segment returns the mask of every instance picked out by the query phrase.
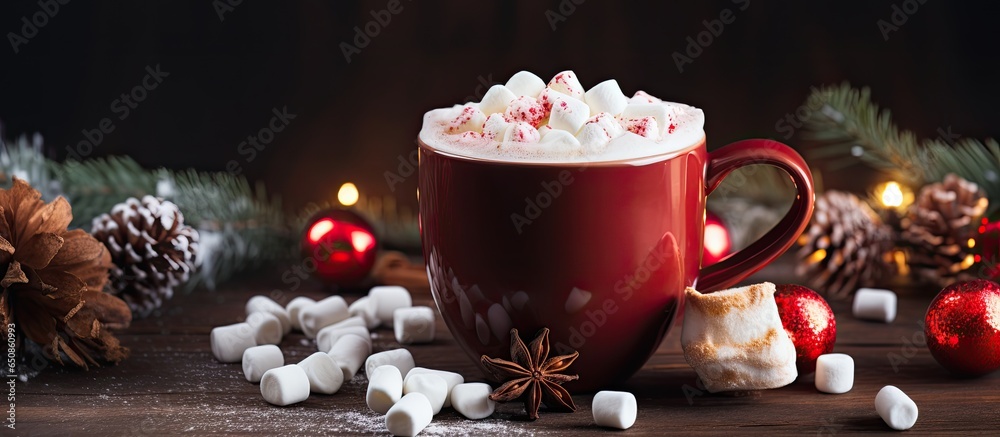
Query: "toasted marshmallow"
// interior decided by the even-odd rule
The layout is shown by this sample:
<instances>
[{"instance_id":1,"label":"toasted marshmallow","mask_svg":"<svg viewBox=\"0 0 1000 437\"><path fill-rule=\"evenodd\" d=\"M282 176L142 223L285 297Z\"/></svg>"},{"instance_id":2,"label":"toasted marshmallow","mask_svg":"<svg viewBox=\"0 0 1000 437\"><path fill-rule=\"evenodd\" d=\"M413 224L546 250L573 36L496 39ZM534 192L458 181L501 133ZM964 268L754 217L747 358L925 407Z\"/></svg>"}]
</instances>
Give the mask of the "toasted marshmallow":
<instances>
[{"instance_id":1,"label":"toasted marshmallow","mask_svg":"<svg viewBox=\"0 0 1000 437\"><path fill-rule=\"evenodd\" d=\"M525 122L529 124L533 127L538 127L547 116L548 118L548 113L540 102L536 98L528 96L521 96L513 100L507 108L504 114L505 120L511 123L518 122ZM483 121L486 121L484 116Z\"/></svg>"},{"instance_id":2,"label":"toasted marshmallow","mask_svg":"<svg viewBox=\"0 0 1000 437\"><path fill-rule=\"evenodd\" d=\"M460 108L457 116L448 124L447 133L459 133L471 131L481 132L482 127L486 120L486 116L481 109L472 104L468 104Z\"/></svg>"},{"instance_id":3,"label":"toasted marshmallow","mask_svg":"<svg viewBox=\"0 0 1000 437\"><path fill-rule=\"evenodd\" d=\"M672 108L665 104L659 103L629 103L622 112L621 118L640 118L650 116L655 117L658 130L655 138L662 138L667 131L667 127L671 125L672 117Z\"/></svg>"},{"instance_id":4,"label":"toasted marshmallow","mask_svg":"<svg viewBox=\"0 0 1000 437\"><path fill-rule=\"evenodd\" d=\"M520 71L512 76L505 85L513 93L518 96L524 96L537 97L546 86L545 82L535 74L527 71Z\"/></svg>"},{"instance_id":5,"label":"toasted marshmallow","mask_svg":"<svg viewBox=\"0 0 1000 437\"><path fill-rule=\"evenodd\" d=\"M548 86L553 89L568 95L577 99L584 99L584 89L582 85L574 72L569 70L556 74L549 83Z\"/></svg>"},{"instance_id":6,"label":"toasted marshmallow","mask_svg":"<svg viewBox=\"0 0 1000 437\"><path fill-rule=\"evenodd\" d=\"M552 107L549 119L549 126L553 129L560 129L575 134L580 131L581 128L590 116L590 109L584 101L574 98L556 95L552 100Z\"/></svg>"},{"instance_id":7,"label":"toasted marshmallow","mask_svg":"<svg viewBox=\"0 0 1000 437\"><path fill-rule=\"evenodd\" d=\"M795 348L783 327L773 295L775 291L774 284L765 282L758 284L703 294L688 286L685 292L686 303L681 341L686 360L696 371L709 392L753 390L776 388L789 384L797 378Z\"/></svg>"},{"instance_id":8,"label":"toasted marshmallow","mask_svg":"<svg viewBox=\"0 0 1000 437\"><path fill-rule=\"evenodd\" d=\"M487 91L478 105L480 110L487 115L498 113L504 113L507 107L517 96L503 85L494 85Z\"/></svg>"},{"instance_id":9,"label":"toasted marshmallow","mask_svg":"<svg viewBox=\"0 0 1000 437\"><path fill-rule=\"evenodd\" d=\"M592 114L597 114L602 112L606 112L612 115L617 115L621 113L629 102L628 99L621 90L619 85L615 79L609 79L594 86L585 93L585 102L590 106Z\"/></svg>"}]
</instances>

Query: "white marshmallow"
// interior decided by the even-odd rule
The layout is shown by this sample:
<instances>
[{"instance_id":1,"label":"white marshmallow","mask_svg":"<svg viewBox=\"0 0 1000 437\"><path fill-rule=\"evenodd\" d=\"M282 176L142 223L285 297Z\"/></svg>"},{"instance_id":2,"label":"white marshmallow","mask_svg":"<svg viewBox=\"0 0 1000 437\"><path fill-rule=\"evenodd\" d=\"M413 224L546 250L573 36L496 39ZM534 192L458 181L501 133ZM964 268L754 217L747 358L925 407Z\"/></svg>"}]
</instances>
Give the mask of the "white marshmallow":
<instances>
[{"instance_id":1,"label":"white marshmallow","mask_svg":"<svg viewBox=\"0 0 1000 437\"><path fill-rule=\"evenodd\" d=\"M499 141L503 139L506 131L509 127L509 123L505 119L504 114L492 114L487 119L483 127L483 137L485 138Z\"/></svg>"},{"instance_id":2,"label":"white marshmallow","mask_svg":"<svg viewBox=\"0 0 1000 437\"><path fill-rule=\"evenodd\" d=\"M263 345L249 348L244 351L242 359L242 366L246 379L250 382L259 382L265 372L271 369L283 366L284 363L282 351L276 345Z\"/></svg>"},{"instance_id":3,"label":"white marshmallow","mask_svg":"<svg viewBox=\"0 0 1000 437\"><path fill-rule=\"evenodd\" d=\"M282 326L283 334L288 334L292 327L288 312L279 304L266 296L261 295L257 295L250 298L245 305L245 314L248 316L255 312L267 312L272 314L279 319Z\"/></svg>"},{"instance_id":4,"label":"white marshmallow","mask_svg":"<svg viewBox=\"0 0 1000 437\"><path fill-rule=\"evenodd\" d=\"M545 82L535 74L527 71L520 71L516 73L506 82L505 87L518 96L524 96L537 97L546 86Z\"/></svg>"},{"instance_id":5,"label":"white marshmallow","mask_svg":"<svg viewBox=\"0 0 1000 437\"><path fill-rule=\"evenodd\" d=\"M665 104L659 103L628 103L621 113L621 118L640 118L650 116L655 117L658 130L655 138L663 138L668 126L671 124L673 113L672 108Z\"/></svg>"},{"instance_id":6,"label":"white marshmallow","mask_svg":"<svg viewBox=\"0 0 1000 437\"><path fill-rule=\"evenodd\" d=\"M316 340L318 351L328 352L332 349L333 345L342 337L346 335L355 335L365 340L371 346L371 340L370 333L364 326L355 326L339 327L329 326L320 330Z\"/></svg>"},{"instance_id":7,"label":"white marshmallow","mask_svg":"<svg viewBox=\"0 0 1000 437\"><path fill-rule=\"evenodd\" d=\"M305 371L299 366L293 364L280 367L269 370L262 376L260 388L263 398L269 403L280 406L284 406L304 401L308 398L310 391L310 383Z\"/></svg>"},{"instance_id":8,"label":"white marshmallow","mask_svg":"<svg viewBox=\"0 0 1000 437\"><path fill-rule=\"evenodd\" d=\"M634 118L620 118L619 121L623 128L627 131L635 134L641 137L652 139L656 139L659 135L660 130L655 117L651 116L644 116L646 117Z\"/></svg>"},{"instance_id":9,"label":"white marshmallow","mask_svg":"<svg viewBox=\"0 0 1000 437\"><path fill-rule=\"evenodd\" d=\"M358 299L349 305L349 315L352 317L360 317L364 319L366 326L369 330L373 329L379 326L380 322L369 310L369 305L370 299L366 296L365 296Z\"/></svg>"},{"instance_id":10,"label":"white marshmallow","mask_svg":"<svg viewBox=\"0 0 1000 437\"><path fill-rule=\"evenodd\" d=\"M629 103L661 103L662 100L645 92L645 91L640 90L636 91L633 97L629 99Z\"/></svg>"},{"instance_id":11,"label":"white marshmallow","mask_svg":"<svg viewBox=\"0 0 1000 437\"><path fill-rule=\"evenodd\" d=\"M350 381L354 377L369 355L371 350L368 342L361 338L355 335L346 335L339 338L329 351L329 355L336 360L344 375L344 381Z\"/></svg>"},{"instance_id":12,"label":"white marshmallow","mask_svg":"<svg viewBox=\"0 0 1000 437\"><path fill-rule=\"evenodd\" d=\"M486 120L486 116L479 107L473 104L467 104L460 109L454 119L449 122L447 133L460 133L472 131L475 132L481 132L483 124Z\"/></svg>"},{"instance_id":13,"label":"white marshmallow","mask_svg":"<svg viewBox=\"0 0 1000 437\"><path fill-rule=\"evenodd\" d=\"M622 92L619 85L616 80L611 79L602 82L594 86L585 93L585 101L591 109L591 115L604 112L614 115L620 115L629 102L628 98Z\"/></svg>"},{"instance_id":14,"label":"white marshmallow","mask_svg":"<svg viewBox=\"0 0 1000 437\"><path fill-rule=\"evenodd\" d=\"M546 133L541 136L538 147L544 151L563 153L579 150L581 146L580 142L573 134L563 130L548 128Z\"/></svg>"},{"instance_id":15,"label":"white marshmallow","mask_svg":"<svg viewBox=\"0 0 1000 437\"><path fill-rule=\"evenodd\" d=\"M600 391L593 397L592 408L593 416L595 423L599 426L616 428L621 429L628 429L634 424L637 414L637 404L635 396L631 393L618 391Z\"/></svg>"},{"instance_id":16,"label":"white marshmallow","mask_svg":"<svg viewBox=\"0 0 1000 437\"><path fill-rule=\"evenodd\" d=\"M797 377L795 348L783 327L774 298L775 284L764 283L703 294L688 286L685 292L685 307L681 341L686 360L696 371L709 392L752 390L776 388L792 383Z\"/></svg>"},{"instance_id":17,"label":"white marshmallow","mask_svg":"<svg viewBox=\"0 0 1000 437\"><path fill-rule=\"evenodd\" d=\"M288 314L290 323L293 329L301 330L301 327L299 323L299 316L302 309L316 303L316 301L310 298L304 296L300 296L291 300L285 307L287 314Z\"/></svg>"},{"instance_id":18,"label":"white marshmallow","mask_svg":"<svg viewBox=\"0 0 1000 437\"><path fill-rule=\"evenodd\" d=\"M365 362L365 373L370 376L376 368L385 365L390 365L395 367L400 371L401 375L406 376L409 371L415 367L415 362L411 352L403 347L398 349L388 350L370 355Z\"/></svg>"},{"instance_id":19,"label":"white marshmallow","mask_svg":"<svg viewBox=\"0 0 1000 437\"><path fill-rule=\"evenodd\" d=\"M504 134L501 144L503 148L515 147L520 144L533 144L539 142L540 138L539 132L531 124L524 122L517 122L509 124Z\"/></svg>"},{"instance_id":20,"label":"white marshmallow","mask_svg":"<svg viewBox=\"0 0 1000 437\"><path fill-rule=\"evenodd\" d=\"M895 293L889 290L866 288L860 288L856 293L853 301L852 310L853 314L856 318L890 323L895 319L897 308L897 297Z\"/></svg>"},{"instance_id":21,"label":"white marshmallow","mask_svg":"<svg viewBox=\"0 0 1000 437\"><path fill-rule=\"evenodd\" d=\"M846 354L834 353L829 354L824 354L819 356L816 363L815 384L817 390L827 393L838 394L846 393L852 389L854 380L854 361L852 357Z\"/></svg>"},{"instance_id":22,"label":"white marshmallow","mask_svg":"<svg viewBox=\"0 0 1000 437\"><path fill-rule=\"evenodd\" d=\"M367 329L367 322L363 317L359 316L352 316L343 320L325 327L322 329L339 329L353 327L361 327Z\"/></svg>"},{"instance_id":23,"label":"white marshmallow","mask_svg":"<svg viewBox=\"0 0 1000 437\"><path fill-rule=\"evenodd\" d=\"M416 306L418 307L400 308L395 310L393 316L394 320L393 325L396 340L401 344L424 343L432 342L435 334L435 318L433 309L425 306Z\"/></svg>"},{"instance_id":24,"label":"white marshmallow","mask_svg":"<svg viewBox=\"0 0 1000 437\"><path fill-rule=\"evenodd\" d=\"M548 124L550 128L564 130L573 134L579 132L581 128L590 116L590 109L584 101L578 99L561 95L556 95L552 100L552 107Z\"/></svg>"},{"instance_id":25,"label":"white marshmallow","mask_svg":"<svg viewBox=\"0 0 1000 437\"><path fill-rule=\"evenodd\" d=\"M317 352L302 360L297 365L304 369L308 378L311 392L323 394L334 394L340 389L344 381L344 377L343 372L334 358L323 352Z\"/></svg>"},{"instance_id":26,"label":"white marshmallow","mask_svg":"<svg viewBox=\"0 0 1000 437\"><path fill-rule=\"evenodd\" d=\"M277 317L270 313L264 312L256 312L247 316L246 322L250 325L254 332L255 342L259 345L270 344L275 345L281 342L283 331L282 325Z\"/></svg>"},{"instance_id":27,"label":"white marshmallow","mask_svg":"<svg viewBox=\"0 0 1000 437\"><path fill-rule=\"evenodd\" d=\"M319 330L325 327L349 318L349 314L348 307L345 300L340 296L331 296L301 310L299 317L299 323L304 334L310 338L315 338Z\"/></svg>"},{"instance_id":28,"label":"white marshmallow","mask_svg":"<svg viewBox=\"0 0 1000 437\"><path fill-rule=\"evenodd\" d=\"M574 98L582 100L584 97L584 89L582 85L574 72L569 70L556 74L548 84L549 87L555 90L568 95Z\"/></svg>"},{"instance_id":29,"label":"white marshmallow","mask_svg":"<svg viewBox=\"0 0 1000 437\"><path fill-rule=\"evenodd\" d=\"M450 392L456 385L464 383L464 377L457 373L445 371L430 369L419 367L415 367L409 371L404 379L404 386L406 380L415 375L424 374L433 374L439 376L445 380L448 384L449 397L445 398L444 407L450 407L452 404L450 398Z\"/></svg>"},{"instance_id":30,"label":"white marshmallow","mask_svg":"<svg viewBox=\"0 0 1000 437\"><path fill-rule=\"evenodd\" d=\"M625 133L624 129L612 115L606 112L601 112L587 120L583 127L577 135L582 147L585 152L589 152L598 153L606 148L610 141L621 136Z\"/></svg>"},{"instance_id":31,"label":"white marshmallow","mask_svg":"<svg viewBox=\"0 0 1000 437\"><path fill-rule=\"evenodd\" d=\"M915 423L918 417L918 409L915 403L902 391L895 386L887 385L880 390L875 399L875 404L876 410L880 417L892 428L899 431L910 429Z\"/></svg>"},{"instance_id":32,"label":"white marshmallow","mask_svg":"<svg viewBox=\"0 0 1000 437\"><path fill-rule=\"evenodd\" d=\"M433 417L432 409L429 401L426 396L420 393L411 393L401 398L387 413L385 419L387 429L392 435L411 437L415 436L423 430L431 421Z\"/></svg>"},{"instance_id":33,"label":"white marshmallow","mask_svg":"<svg viewBox=\"0 0 1000 437\"><path fill-rule=\"evenodd\" d=\"M443 406L445 400L449 394L449 388L447 383L444 379L437 375L427 373L415 375L411 378L407 378L404 383L403 390L404 395L415 392L424 394L428 399L431 405L433 414L438 414Z\"/></svg>"},{"instance_id":34,"label":"white marshmallow","mask_svg":"<svg viewBox=\"0 0 1000 437\"><path fill-rule=\"evenodd\" d=\"M371 410L379 414L386 414L393 405L400 400L402 396L403 386L403 380L398 368L387 365L378 367L368 374L369 382L366 397L366 403Z\"/></svg>"},{"instance_id":35,"label":"white marshmallow","mask_svg":"<svg viewBox=\"0 0 1000 437\"><path fill-rule=\"evenodd\" d=\"M497 113L504 113L509 103L518 97L510 90L502 85L493 85L484 95L478 106L481 111L488 116Z\"/></svg>"},{"instance_id":36,"label":"white marshmallow","mask_svg":"<svg viewBox=\"0 0 1000 437\"><path fill-rule=\"evenodd\" d=\"M477 420L489 417L495 410L496 402L490 399L489 396L492 392L492 388L487 384L483 383L463 383L455 386L451 391L451 399L453 408L468 419Z\"/></svg>"},{"instance_id":37,"label":"white marshmallow","mask_svg":"<svg viewBox=\"0 0 1000 437\"><path fill-rule=\"evenodd\" d=\"M393 314L396 309L400 308L404 308L412 306L412 299L410 294L404 287L398 286L376 286L371 289L369 293L369 308L373 315L378 318L383 325L393 327Z\"/></svg>"},{"instance_id":38,"label":"white marshmallow","mask_svg":"<svg viewBox=\"0 0 1000 437\"><path fill-rule=\"evenodd\" d=\"M211 348L214 356L219 362L226 363L231 363L240 362L246 349L256 346L253 327L246 323L239 323L235 324L213 328L210 335Z\"/></svg>"}]
</instances>

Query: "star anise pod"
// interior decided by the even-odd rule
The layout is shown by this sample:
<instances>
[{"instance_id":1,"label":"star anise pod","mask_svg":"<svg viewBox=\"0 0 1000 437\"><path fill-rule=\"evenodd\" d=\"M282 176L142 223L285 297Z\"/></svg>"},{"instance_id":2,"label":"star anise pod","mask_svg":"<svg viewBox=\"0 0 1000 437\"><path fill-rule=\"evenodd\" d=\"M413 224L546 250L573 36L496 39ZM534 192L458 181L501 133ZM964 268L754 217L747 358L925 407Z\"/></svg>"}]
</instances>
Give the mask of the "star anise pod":
<instances>
[{"instance_id":1,"label":"star anise pod","mask_svg":"<svg viewBox=\"0 0 1000 437\"><path fill-rule=\"evenodd\" d=\"M537 419L540 405L543 401L550 408L572 411L577 410L572 398L562 384L578 379L578 375L567 375L559 373L569 367L579 355L579 353L548 358L550 348L547 328L543 328L529 346L522 341L516 329L511 330L511 361L483 356L481 360L484 366L495 380L503 383L489 396L492 401L507 402L524 396L525 406L530 419Z\"/></svg>"}]
</instances>

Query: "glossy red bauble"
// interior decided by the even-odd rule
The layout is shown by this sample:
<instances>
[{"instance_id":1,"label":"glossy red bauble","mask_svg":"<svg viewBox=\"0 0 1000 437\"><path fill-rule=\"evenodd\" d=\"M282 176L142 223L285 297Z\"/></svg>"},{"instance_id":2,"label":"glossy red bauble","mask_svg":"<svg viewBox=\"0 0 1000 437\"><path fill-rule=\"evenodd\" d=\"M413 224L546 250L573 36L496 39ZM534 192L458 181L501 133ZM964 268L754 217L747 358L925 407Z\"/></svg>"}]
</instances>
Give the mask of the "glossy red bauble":
<instances>
[{"instance_id":1,"label":"glossy red bauble","mask_svg":"<svg viewBox=\"0 0 1000 437\"><path fill-rule=\"evenodd\" d=\"M353 285L366 278L374 265L378 246L374 231L370 224L359 215L351 211L331 209L318 212L308 220L301 239L301 250L306 259L305 271L312 271L316 278L326 283L336 285Z\"/></svg>"},{"instance_id":2,"label":"glossy red bauble","mask_svg":"<svg viewBox=\"0 0 1000 437\"><path fill-rule=\"evenodd\" d=\"M783 326L794 345L796 350L796 366L800 376L814 372L817 360L820 355L832 352L836 338L836 321L832 310L824 298L814 291L806 287L792 284L778 285L774 296Z\"/></svg>"},{"instance_id":3,"label":"glossy red bauble","mask_svg":"<svg viewBox=\"0 0 1000 437\"><path fill-rule=\"evenodd\" d=\"M930 304L925 317L925 332L928 347L932 355L940 364L953 373L963 376L977 376L987 374L1000 368L1000 286L995 282L980 279L950 285L941 291Z\"/></svg>"}]
</instances>

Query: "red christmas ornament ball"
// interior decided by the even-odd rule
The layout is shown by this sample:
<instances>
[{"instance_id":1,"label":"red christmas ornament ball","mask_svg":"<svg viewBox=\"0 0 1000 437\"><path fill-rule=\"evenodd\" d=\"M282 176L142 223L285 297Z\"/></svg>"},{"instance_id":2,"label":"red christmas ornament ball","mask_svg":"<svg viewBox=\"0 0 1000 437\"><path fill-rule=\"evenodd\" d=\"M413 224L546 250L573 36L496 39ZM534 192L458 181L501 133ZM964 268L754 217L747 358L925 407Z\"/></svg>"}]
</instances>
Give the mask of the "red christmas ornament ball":
<instances>
[{"instance_id":1,"label":"red christmas ornament ball","mask_svg":"<svg viewBox=\"0 0 1000 437\"><path fill-rule=\"evenodd\" d=\"M1000 368L1000 284L987 280L980 279L971 281L955 283L942 290L930 304L925 317L925 332L928 348L933 356L943 367L956 374L963 376L980 376L994 371Z\"/></svg>"},{"instance_id":2,"label":"red christmas ornament ball","mask_svg":"<svg viewBox=\"0 0 1000 437\"><path fill-rule=\"evenodd\" d=\"M373 228L364 218L353 212L345 210L331 209L318 212L308 220L301 241L301 251L307 259L305 270L312 271L315 277L326 283L343 286L356 284L366 278L374 266L378 244Z\"/></svg>"},{"instance_id":3,"label":"red christmas ornament ball","mask_svg":"<svg viewBox=\"0 0 1000 437\"><path fill-rule=\"evenodd\" d=\"M814 291L804 286L792 284L778 285L774 296L783 327L795 346L797 356L796 365L799 375L809 374L815 371L816 363L818 356L832 352L836 338L836 321L832 310L824 298Z\"/></svg>"}]
</instances>

